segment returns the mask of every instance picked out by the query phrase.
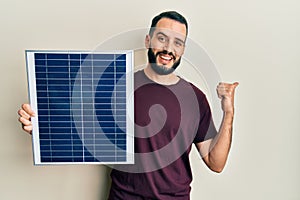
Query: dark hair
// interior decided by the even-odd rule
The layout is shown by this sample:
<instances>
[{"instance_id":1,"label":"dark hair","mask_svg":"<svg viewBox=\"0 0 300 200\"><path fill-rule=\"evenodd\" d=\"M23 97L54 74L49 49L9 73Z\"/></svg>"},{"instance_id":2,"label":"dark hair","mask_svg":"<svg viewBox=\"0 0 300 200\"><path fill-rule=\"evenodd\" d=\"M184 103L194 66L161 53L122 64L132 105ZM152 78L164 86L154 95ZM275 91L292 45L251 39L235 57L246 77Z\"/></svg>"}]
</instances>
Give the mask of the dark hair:
<instances>
[{"instance_id":1,"label":"dark hair","mask_svg":"<svg viewBox=\"0 0 300 200\"><path fill-rule=\"evenodd\" d=\"M152 36L154 31L157 24L160 19L165 18L171 19L179 22L185 25L186 27L186 31L188 34L188 25L187 21L182 15L175 11L165 11L167 12L162 12L162 13L154 17L152 20L151 26L149 31L149 35Z\"/></svg>"}]
</instances>

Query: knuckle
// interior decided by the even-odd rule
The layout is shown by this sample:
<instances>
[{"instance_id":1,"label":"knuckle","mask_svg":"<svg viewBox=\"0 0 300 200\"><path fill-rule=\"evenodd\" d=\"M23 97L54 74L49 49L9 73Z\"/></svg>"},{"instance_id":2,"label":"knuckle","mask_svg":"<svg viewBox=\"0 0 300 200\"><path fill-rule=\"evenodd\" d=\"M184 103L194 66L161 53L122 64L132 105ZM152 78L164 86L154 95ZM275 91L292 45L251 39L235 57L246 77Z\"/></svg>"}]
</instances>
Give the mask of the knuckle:
<instances>
[{"instance_id":1,"label":"knuckle","mask_svg":"<svg viewBox=\"0 0 300 200\"><path fill-rule=\"evenodd\" d=\"M20 109L18 113L19 113L19 115L23 117L23 115L24 117L26 112L24 110Z\"/></svg>"},{"instance_id":2,"label":"knuckle","mask_svg":"<svg viewBox=\"0 0 300 200\"><path fill-rule=\"evenodd\" d=\"M23 129L28 132L32 131L31 130L31 126L24 126Z\"/></svg>"},{"instance_id":3,"label":"knuckle","mask_svg":"<svg viewBox=\"0 0 300 200\"><path fill-rule=\"evenodd\" d=\"M23 109L26 113L30 111L30 109L29 104L23 104L22 107Z\"/></svg>"},{"instance_id":4,"label":"knuckle","mask_svg":"<svg viewBox=\"0 0 300 200\"><path fill-rule=\"evenodd\" d=\"M21 108L24 109L26 109L26 104L22 104Z\"/></svg>"},{"instance_id":5,"label":"knuckle","mask_svg":"<svg viewBox=\"0 0 300 200\"><path fill-rule=\"evenodd\" d=\"M19 122L23 123L23 119L24 118L20 117L18 119Z\"/></svg>"}]
</instances>

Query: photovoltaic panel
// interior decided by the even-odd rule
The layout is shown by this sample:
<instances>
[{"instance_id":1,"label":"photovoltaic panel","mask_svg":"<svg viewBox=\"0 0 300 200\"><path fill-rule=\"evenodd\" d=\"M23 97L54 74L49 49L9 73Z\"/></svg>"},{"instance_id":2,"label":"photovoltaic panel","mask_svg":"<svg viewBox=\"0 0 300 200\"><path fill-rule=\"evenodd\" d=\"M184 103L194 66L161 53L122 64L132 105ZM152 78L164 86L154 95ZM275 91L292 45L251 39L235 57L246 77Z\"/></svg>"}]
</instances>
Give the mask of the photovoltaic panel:
<instances>
[{"instance_id":1,"label":"photovoltaic panel","mask_svg":"<svg viewBox=\"0 0 300 200\"><path fill-rule=\"evenodd\" d=\"M99 52L63 51L26 51L26 56L28 76L30 101L31 106L37 115L32 118L33 128L33 140L34 160L35 164L95 164L99 163L108 164L128 164L133 163L133 155L134 151L133 142L134 137L133 102L133 51Z\"/></svg>"}]
</instances>

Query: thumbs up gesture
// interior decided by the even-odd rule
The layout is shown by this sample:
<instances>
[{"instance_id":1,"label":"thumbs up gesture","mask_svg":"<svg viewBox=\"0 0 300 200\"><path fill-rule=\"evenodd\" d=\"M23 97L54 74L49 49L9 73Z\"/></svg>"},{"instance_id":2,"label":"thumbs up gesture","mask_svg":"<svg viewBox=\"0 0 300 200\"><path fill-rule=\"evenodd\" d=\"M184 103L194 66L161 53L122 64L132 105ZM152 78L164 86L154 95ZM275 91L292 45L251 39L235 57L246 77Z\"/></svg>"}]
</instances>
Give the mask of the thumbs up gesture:
<instances>
[{"instance_id":1,"label":"thumbs up gesture","mask_svg":"<svg viewBox=\"0 0 300 200\"><path fill-rule=\"evenodd\" d=\"M228 113L234 114L234 95L236 87L240 84L238 82L232 83L234 84L226 83L221 82L217 87L217 92L218 96L221 100L221 104L223 112Z\"/></svg>"}]
</instances>

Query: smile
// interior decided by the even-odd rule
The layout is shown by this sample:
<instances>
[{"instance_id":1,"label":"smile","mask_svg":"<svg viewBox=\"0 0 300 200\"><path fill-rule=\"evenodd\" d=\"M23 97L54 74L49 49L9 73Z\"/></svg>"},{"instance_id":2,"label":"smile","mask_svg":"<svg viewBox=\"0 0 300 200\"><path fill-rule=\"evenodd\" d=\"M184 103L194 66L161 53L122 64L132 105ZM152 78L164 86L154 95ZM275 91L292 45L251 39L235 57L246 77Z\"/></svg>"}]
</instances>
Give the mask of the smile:
<instances>
[{"instance_id":1,"label":"smile","mask_svg":"<svg viewBox=\"0 0 300 200\"><path fill-rule=\"evenodd\" d=\"M160 58L164 59L165 60L169 61L173 58L172 57L161 55L160 54Z\"/></svg>"}]
</instances>

